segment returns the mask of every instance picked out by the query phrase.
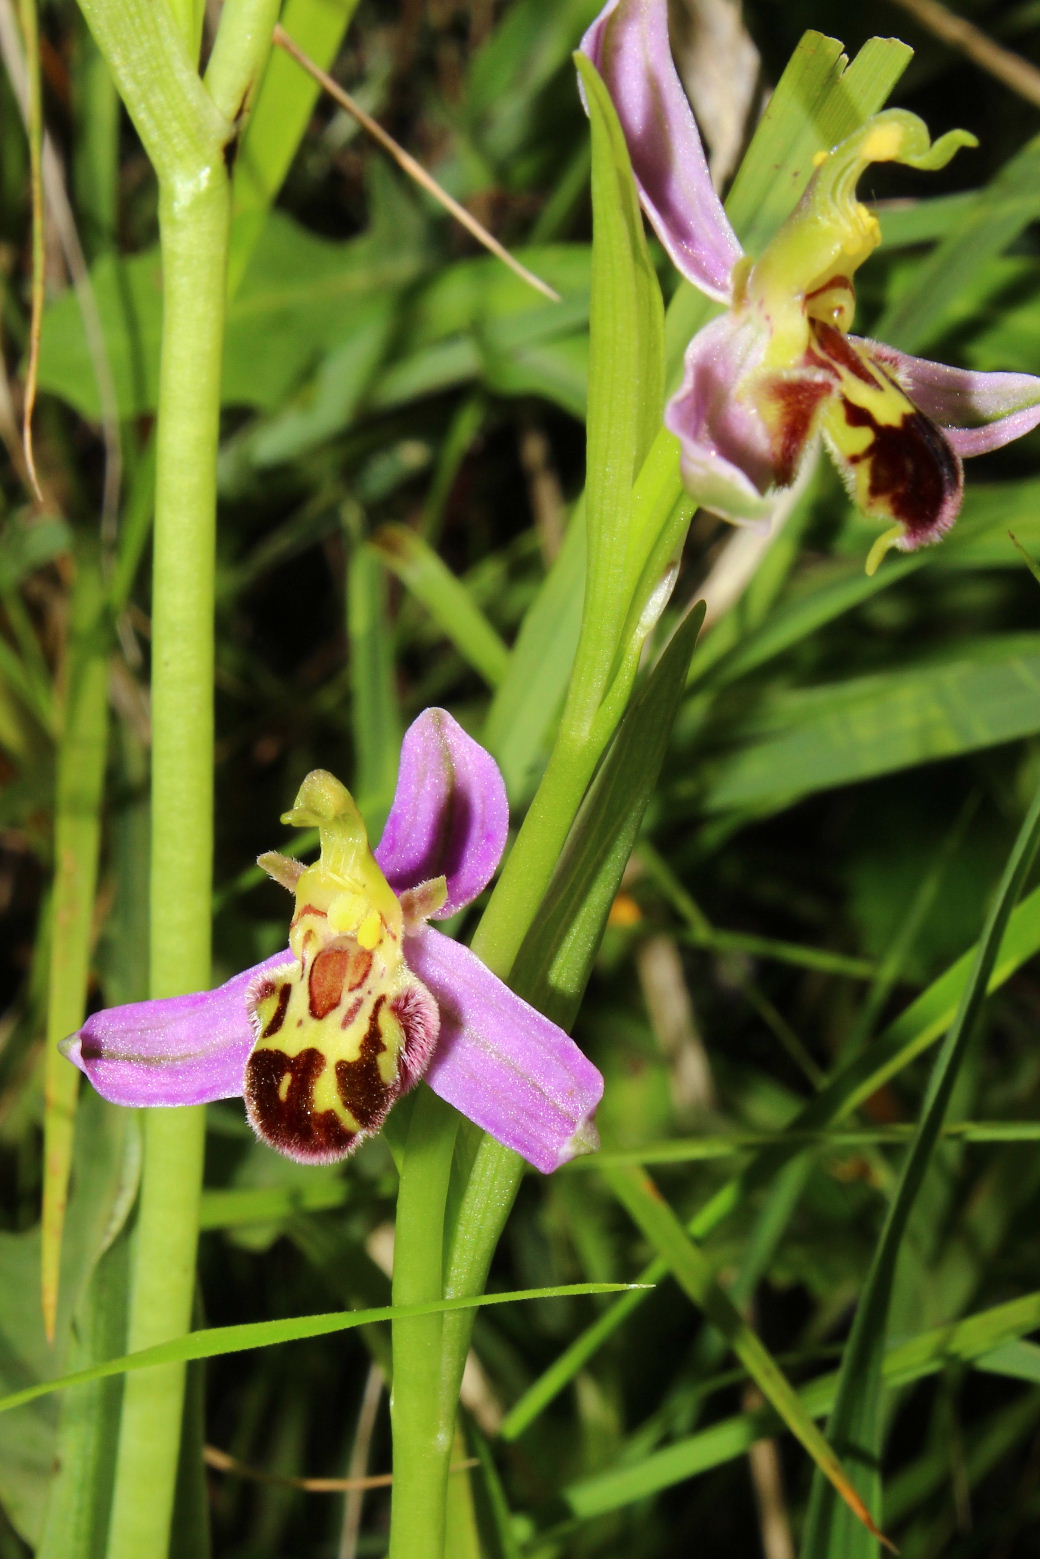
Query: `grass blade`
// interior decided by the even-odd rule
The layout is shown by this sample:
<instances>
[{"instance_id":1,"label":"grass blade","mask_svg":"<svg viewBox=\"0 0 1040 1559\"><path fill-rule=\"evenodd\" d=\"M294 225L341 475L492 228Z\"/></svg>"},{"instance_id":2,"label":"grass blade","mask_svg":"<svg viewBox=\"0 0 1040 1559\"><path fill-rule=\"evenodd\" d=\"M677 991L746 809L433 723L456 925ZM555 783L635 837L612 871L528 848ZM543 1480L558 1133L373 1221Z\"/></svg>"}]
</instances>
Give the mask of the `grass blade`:
<instances>
[{"instance_id":1,"label":"grass blade","mask_svg":"<svg viewBox=\"0 0 1040 1559\"><path fill-rule=\"evenodd\" d=\"M0 1413L66 1388L160 1365L181 1363L332 1334L370 1324L503 1303L620 1292L629 1285L617 1283L582 1283L444 1300L404 1306L385 1306L356 1311L338 1312L204 1329L28 1387L0 1398Z\"/></svg>"},{"instance_id":2,"label":"grass blade","mask_svg":"<svg viewBox=\"0 0 1040 1559\"><path fill-rule=\"evenodd\" d=\"M107 679L108 639L105 603L97 558L91 548L81 550L74 596L69 653L68 691L58 765L55 826L55 883L53 892L48 985L47 1047L44 1068L44 1174L41 1282L45 1325L49 1338L54 1336L58 1304L59 1271L72 1156L78 1075L58 1052L57 1043L82 1023L87 991L100 834L100 813L107 740Z\"/></svg>"},{"instance_id":3,"label":"grass blade","mask_svg":"<svg viewBox=\"0 0 1040 1559\"><path fill-rule=\"evenodd\" d=\"M604 1179L631 1217L657 1250L680 1286L725 1338L769 1403L813 1459L820 1475L826 1478L848 1510L874 1537L881 1537L868 1508L855 1489L835 1453L806 1410L797 1393L758 1336L714 1278L710 1262L688 1236L682 1224L645 1171L636 1168L604 1167Z\"/></svg>"},{"instance_id":4,"label":"grass blade","mask_svg":"<svg viewBox=\"0 0 1040 1559\"><path fill-rule=\"evenodd\" d=\"M889 1209L845 1351L836 1401L829 1427L830 1437L851 1461L861 1493L877 1507L880 1497L881 1384L888 1315L900 1248L942 1128L951 1093L979 1017L1010 916L1040 844L1040 794L1039 790L1013 847L977 950L971 976L962 996L957 1017L935 1061L919 1124ZM865 1545L820 1479L815 1480L804 1547L805 1559L875 1559L876 1545Z\"/></svg>"}]
</instances>

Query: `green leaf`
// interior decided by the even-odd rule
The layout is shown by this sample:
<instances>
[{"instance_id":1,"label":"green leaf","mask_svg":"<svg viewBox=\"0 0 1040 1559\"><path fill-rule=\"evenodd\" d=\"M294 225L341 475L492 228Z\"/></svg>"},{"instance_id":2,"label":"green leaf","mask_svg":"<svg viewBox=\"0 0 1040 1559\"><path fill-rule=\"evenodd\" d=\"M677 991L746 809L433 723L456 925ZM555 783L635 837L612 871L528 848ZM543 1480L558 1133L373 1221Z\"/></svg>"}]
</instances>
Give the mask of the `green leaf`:
<instances>
[{"instance_id":1,"label":"green leaf","mask_svg":"<svg viewBox=\"0 0 1040 1559\"><path fill-rule=\"evenodd\" d=\"M69 1387L160 1365L181 1363L332 1334L369 1324L529 1300L620 1292L629 1285L618 1283L580 1283L458 1298L405 1306L386 1306L356 1311L314 1315L206 1329L153 1346L8 1393L0 1399L0 1415Z\"/></svg>"},{"instance_id":2,"label":"green leaf","mask_svg":"<svg viewBox=\"0 0 1040 1559\"><path fill-rule=\"evenodd\" d=\"M580 54L575 59L587 95L592 135L592 194L595 232L590 316L589 400L587 422L587 474L585 500L589 543L586 617L616 650L617 619L627 608L635 582L630 576L632 490L644 459L660 431L664 398L663 309L660 291L648 254L641 213L625 140L610 95L590 61Z\"/></svg>"},{"instance_id":3,"label":"green leaf","mask_svg":"<svg viewBox=\"0 0 1040 1559\"><path fill-rule=\"evenodd\" d=\"M232 229L229 259L229 293L234 296L267 218L271 204L280 189L310 121L321 90L318 83L281 49L273 48L236 158L232 196ZM332 66L357 7L357 0L286 0L279 20L290 37L321 69Z\"/></svg>"},{"instance_id":4,"label":"green leaf","mask_svg":"<svg viewBox=\"0 0 1040 1559\"><path fill-rule=\"evenodd\" d=\"M1040 639L1035 635L1009 635L984 647L976 645L972 657L846 680L840 683L777 692L728 739L735 743L733 753L705 769L703 804L710 812L736 808L759 812L778 810L811 793L995 745L1040 731Z\"/></svg>"},{"instance_id":5,"label":"green leaf","mask_svg":"<svg viewBox=\"0 0 1040 1559\"><path fill-rule=\"evenodd\" d=\"M777 1419L771 1411L758 1411L729 1417L696 1434L682 1438L622 1468L618 1466L570 1485L562 1493L568 1509L574 1517L587 1520L671 1487L746 1453L757 1441L775 1435ZM989 1354L997 1345L1040 1327L1040 1291L930 1330L889 1348L884 1361L885 1386L895 1388L938 1373L956 1361L971 1362ZM816 1379L800 1393L803 1407L816 1418L826 1413L834 1400L838 1374L830 1373Z\"/></svg>"},{"instance_id":6,"label":"green leaf","mask_svg":"<svg viewBox=\"0 0 1040 1559\"><path fill-rule=\"evenodd\" d=\"M546 898L546 908L526 940L514 969L514 978L538 1005L563 1024L573 1020L646 808L656 788L677 709L703 617L703 606L698 604L682 622L623 717L614 742L573 829Z\"/></svg>"},{"instance_id":7,"label":"green leaf","mask_svg":"<svg viewBox=\"0 0 1040 1559\"><path fill-rule=\"evenodd\" d=\"M0 1391L16 1392L56 1367L53 1353L46 1342L39 1305L35 1299L39 1285L40 1249L38 1230L24 1235L0 1233L0 1290L11 1299L0 1316ZM26 1542L35 1550L42 1529L49 1485L53 1475L57 1414L53 1403L24 1406L0 1425L0 1500L7 1518Z\"/></svg>"},{"instance_id":8,"label":"green leaf","mask_svg":"<svg viewBox=\"0 0 1040 1559\"><path fill-rule=\"evenodd\" d=\"M241 285L229 308L222 392L224 402L272 410L280 406L312 364L367 336L369 306L418 276L423 261L406 228L398 233L392 248L378 225L369 233L341 244L316 237L280 212L269 215ZM107 254L90 272L115 384L120 417L128 418L155 410L163 297L157 248L124 260ZM103 412L77 296L70 291L57 298L45 313L40 370L40 388L61 396L84 416L97 420Z\"/></svg>"},{"instance_id":9,"label":"green leaf","mask_svg":"<svg viewBox=\"0 0 1040 1559\"><path fill-rule=\"evenodd\" d=\"M59 1276L72 1153L79 1075L56 1049L59 1042L79 1027L85 1015L101 825L100 816L107 747L110 629L99 561L93 546L80 548L68 653L68 686L58 758L54 844L56 871L51 907L52 918L48 980L47 1037L44 1086L44 1169L41 1284L45 1327L53 1338L57 1320Z\"/></svg>"},{"instance_id":10,"label":"green leaf","mask_svg":"<svg viewBox=\"0 0 1040 1559\"><path fill-rule=\"evenodd\" d=\"M49 1486L44 1527L36 1559L95 1559L104 1552L117 1448L122 1381L116 1377L71 1389L61 1401L55 1460L57 1465ZM78 1310L71 1351L66 1363L75 1368L118 1353L125 1346L129 1240L125 1234L101 1256Z\"/></svg>"},{"instance_id":11,"label":"green leaf","mask_svg":"<svg viewBox=\"0 0 1040 1559\"><path fill-rule=\"evenodd\" d=\"M494 689L503 680L509 660L509 651L466 587L415 530L392 522L381 527L371 538L371 545L383 564L394 573L429 612L438 626L466 662Z\"/></svg>"},{"instance_id":12,"label":"green leaf","mask_svg":"<svg viewBox=\"0 0 1040 1559\"><path fill-rule=\"evenodd\" d=\"M502 769L510 796L517 801L529 793L550 732L558 719L580 632L587 542L583 511L580 506L572 515L559 552L525 616L487 717L484 740Z\"/></svg>"},{"instance_id":13,"label":"green leaf","mask_svg":"<svg viewBox=\"0 0 1040 1559\"><path fill-rule=\"evenodd\" d=\"M355 760L353 783L357 793L369 798L366 822L374 838L383 829L395 792L403 731L395 684L394 641L390 626L386 575L372 549L355 536L348 536L347 585L347 634L350 647L351 711Z\"/></svg>"},{"instance_id":14,"label":"green leaf","mask_svg":"<svg viewBox=\"0 0 1040 1559\"><path fill-rule=\"evenodd\" d=\"M975 956L974 968L963 993L956 1020L934 1063L919 1123L890 1205L843 1356L837 1395L829 1427L830 1440L840 1445L865 1499L877 1509L881 1496L881 1383L889 1308L900 1250L938 1141L952 1091L979 1018L1009 920L1040 845L1040 789L1011 852ZM803 1547L807 1559L877 1559L877 1543L865 1543L828 1489L815 1479Z\"/></svg>"}]
</instances>

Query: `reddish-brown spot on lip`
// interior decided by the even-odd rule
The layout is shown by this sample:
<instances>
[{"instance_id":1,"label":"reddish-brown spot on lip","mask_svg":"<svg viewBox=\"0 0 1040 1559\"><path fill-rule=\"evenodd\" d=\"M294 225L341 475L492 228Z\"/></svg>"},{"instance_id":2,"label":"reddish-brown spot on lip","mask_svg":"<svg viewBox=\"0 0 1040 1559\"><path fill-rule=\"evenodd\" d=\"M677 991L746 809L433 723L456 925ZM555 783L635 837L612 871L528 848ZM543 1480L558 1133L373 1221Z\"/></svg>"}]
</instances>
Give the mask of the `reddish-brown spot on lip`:
<instances>
[{"instance_id":1,"label":"reddish-brown spot on lip","mask_svg":"<svg viewBox=\"0 0 1040 1559\"><path fill-rule=\"evenodd\" d=\"M346 1009L340 1021L340 1028L344 1030L350 1027L356 1019L364 1003L364 995L359 995L353 1000Z\"/></svg>"},{"instance_id":2,"label":"reddish-brown spot on lip","mask_svg":"<svg viewBox=\"0 0 1040 1559\"><path fill-rule=\"evenodd\" d=\"M821 403L833 393L834 383L819 379L796 378L784 379L778 377L769 384L768 391L777 413L777 425L773 435L775 479L780 486L788 486L794 481L808 442L813 432L814 422Z\"/></svg>"},{"instance_id":3,"label":"reddish-brown spot on lip","mask_svg":"<svg viewBox=\"0 0 1040 1559\"><path fill-rule=\"evenodd\" d=\"M353 951L352 966L346 978L346 989L352 991L358 989L368 978L372 966L373 958L371 953L359 947Z\"/></svg>"},{"instance_id":4,"label":"reddish-brown spot on lip","mask_svg":"<svg viewBox=\"0 0 1040 1559\"><path fill-rule=\"evenodd\" d=\"M267 1039L278 1033L284 1022L287 1008L291 993L291 985L288 981L280 986L277 1005L268 1023L260 1035L260 1039Z\"/></svg>"},{"instance_id":5,"label":"reddish-brown spot on lip","mask_svg":"<svg viewBox=\"0 0 1040 1559\"><path fill-rule=\"evenodd\" d=\"M368 1130L377 1129L401 1091L399 1080L389 1085L382 1080L377 1061L385 1048L378 1018L387 998L380 995L373 1005L368 1026L356 1059L336 1061L337 1086L344 1104L361 1126Z\"/></svg>"},{"instance_id":6,"label":"reddish-brown spot on lip","mask_svg":"<svg viewBox=\"0 0 1040 1559\"><path fill-rule=\"evenodd\" d=\"M878 381L850 343L846 335L834 326L822 321L813 321L812 326L823 355L823 367L829 362L845 370L864 383L876 385Z\"/></svg>"},{"instance_id":7,"label":"reddish-brown spot on lip","mask_svg":"<svg viewBox=\"0 0 1040 1559\"><path fill-rule=\"evenodd\" d=\"M342 999L344 987L351 961L350 946L333 944L319 951L311 963L308 980L309 1009L312 1017L320 1021L337 1007Z\"/></svg>"}]
</instances>

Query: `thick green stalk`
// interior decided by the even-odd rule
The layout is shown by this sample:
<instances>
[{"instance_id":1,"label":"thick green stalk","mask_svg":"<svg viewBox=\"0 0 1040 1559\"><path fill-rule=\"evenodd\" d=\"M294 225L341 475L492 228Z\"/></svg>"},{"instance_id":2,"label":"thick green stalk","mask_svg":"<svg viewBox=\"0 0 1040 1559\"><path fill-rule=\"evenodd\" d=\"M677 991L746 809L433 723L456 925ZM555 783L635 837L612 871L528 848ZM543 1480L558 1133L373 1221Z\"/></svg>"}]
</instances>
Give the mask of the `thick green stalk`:
<instances>
[{"instance_id":1,"label":"thick green stalk","mask_svg":"<svg viewBox=\"0 0 1040 1559\"><path fill-rule=\"evenodd\" d=\"M443 1315L433 1315L393 1323L393 1373L391 1403L394 1453L394 1474L389 1559L443 1559L447 1477L454 1436L454 1413L439 1416L430 1410L438 1400L442 1368ZM393 1292L395 1306L439 1299L442 1294L445 1213L458 1115L428 1089L422 1089L415 1101L404 1150L397 1207Z\"/></svg>"},{"instance_id":2,"label":"thick green stalk","mask_svg":"<svg viewBox=\"0 0 1040 1559\"><path fill-rule=\"evenodd\" d=\"M215 474L230 198L227 175L218 147L216 159L197 169L197 177L160 190L164 285L164 335L160 385L154 549L152 696L153 724L150 981L152 995L164 997L210 984L210 913L212 844ZM183 1333L190 1327L204 1143L204 1109L194 1107L146 1115L142 1190L134 1254L128 1346L134 1351ZM152 1559L166 1552L176 1476L184 1382L183 1368L174 1366L141 1374L126 1381L108 1559Z\"/></svg>"},{"instance_id":3,"label":"thick green stalk","mask_svg":"<svg viewBox=\"0 0 1040 1559\"><path fill-rule=\"evenodd\" d=\"M270 0L228 0L214 57L240 59L240 68L222 71L216 103L197 77L193 44L167 7L149 0L82 0L82 8L158 176L164 291L163 339L158 408L153 607L153 727L150 986L154 997L176 994L209 985L213 770L213 626L216 482L230 203L227 150L238 128L227 106L243 104L260 70L277 10ZM186 1332L190 1325L204 1141L203 1110L153 1111L146 1117L144 1171L133 1258L128 1345L135 1350ZM161 1559L167 1551L180 1441L184 1378L181 1367L162 1367L126 1382L108 1547L108 1559Z\"/></svg>"}]
</instances>

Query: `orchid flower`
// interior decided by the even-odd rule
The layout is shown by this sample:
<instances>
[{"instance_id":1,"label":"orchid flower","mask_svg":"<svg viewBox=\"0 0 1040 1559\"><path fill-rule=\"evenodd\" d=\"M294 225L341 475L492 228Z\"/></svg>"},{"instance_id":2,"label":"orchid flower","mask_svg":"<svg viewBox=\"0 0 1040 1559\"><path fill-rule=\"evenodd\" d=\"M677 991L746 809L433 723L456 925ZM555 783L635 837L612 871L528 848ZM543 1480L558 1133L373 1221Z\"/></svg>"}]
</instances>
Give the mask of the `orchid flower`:
<instances>
[{"instance_id":1,"label":"orchid flower","mask_svg":"<svg viewBox=\"0 0 1040 1559\"><path fill-rule=\"evenodd\" d=\"M346 788L321 769L307 776L284 823L319 829L320 858L309 867L276 853L259 858L269 875L296 894L288 948L209 992L136 1003L97 1012L62 1047L101 1095L119 1105L184 1106L243 1094L249 1119L260 1139L297 1162L324 1163L342 1159L381 1127L393 1103L423 1077L439 1095L545 1173L598 1144L591 1118L604 1090L601 1075L563 1031L510 990L466 948L425 923L454 914L480 894L498 866L508 831L505 785L494 761L444 710L427 709L405 734L396 794L381 842L373 853L360 813Z\"/></svg>"},{"instance_id":2,"label":"orchid flower","mask_svg":"<svg viewBox=\"0 0 1040 1559\"><path fill-rule=\"evenodd\" d=\"M909 551L939 539L955 521L962 499L962 457L985 453L1025 434L1040 422L1040 379L1025 374L971 372L910 356L889 346L849 334L855 308L854 273L881 241L878 219L856 198L856 183L869 164L896 161L917 169L941 169L961 145L976 143L966 131L951 131L932 144L924 122L906 111L885 110L819 159L799 204L756 260L744 255L711 182L696 123L673 64L668 41L667 0L611 0L583 38L582 50L597 67L611 94L626 139L643 208L675 266L696 288L729 309L697 333L686 351L684 382L667 407L666 424L679 438L684 482L701 505L739 524L769 519L775 489L791 485L821 434L858 508L890 527L870 551L870 573L890 545Z\"/></svg>"}]
</instances>

